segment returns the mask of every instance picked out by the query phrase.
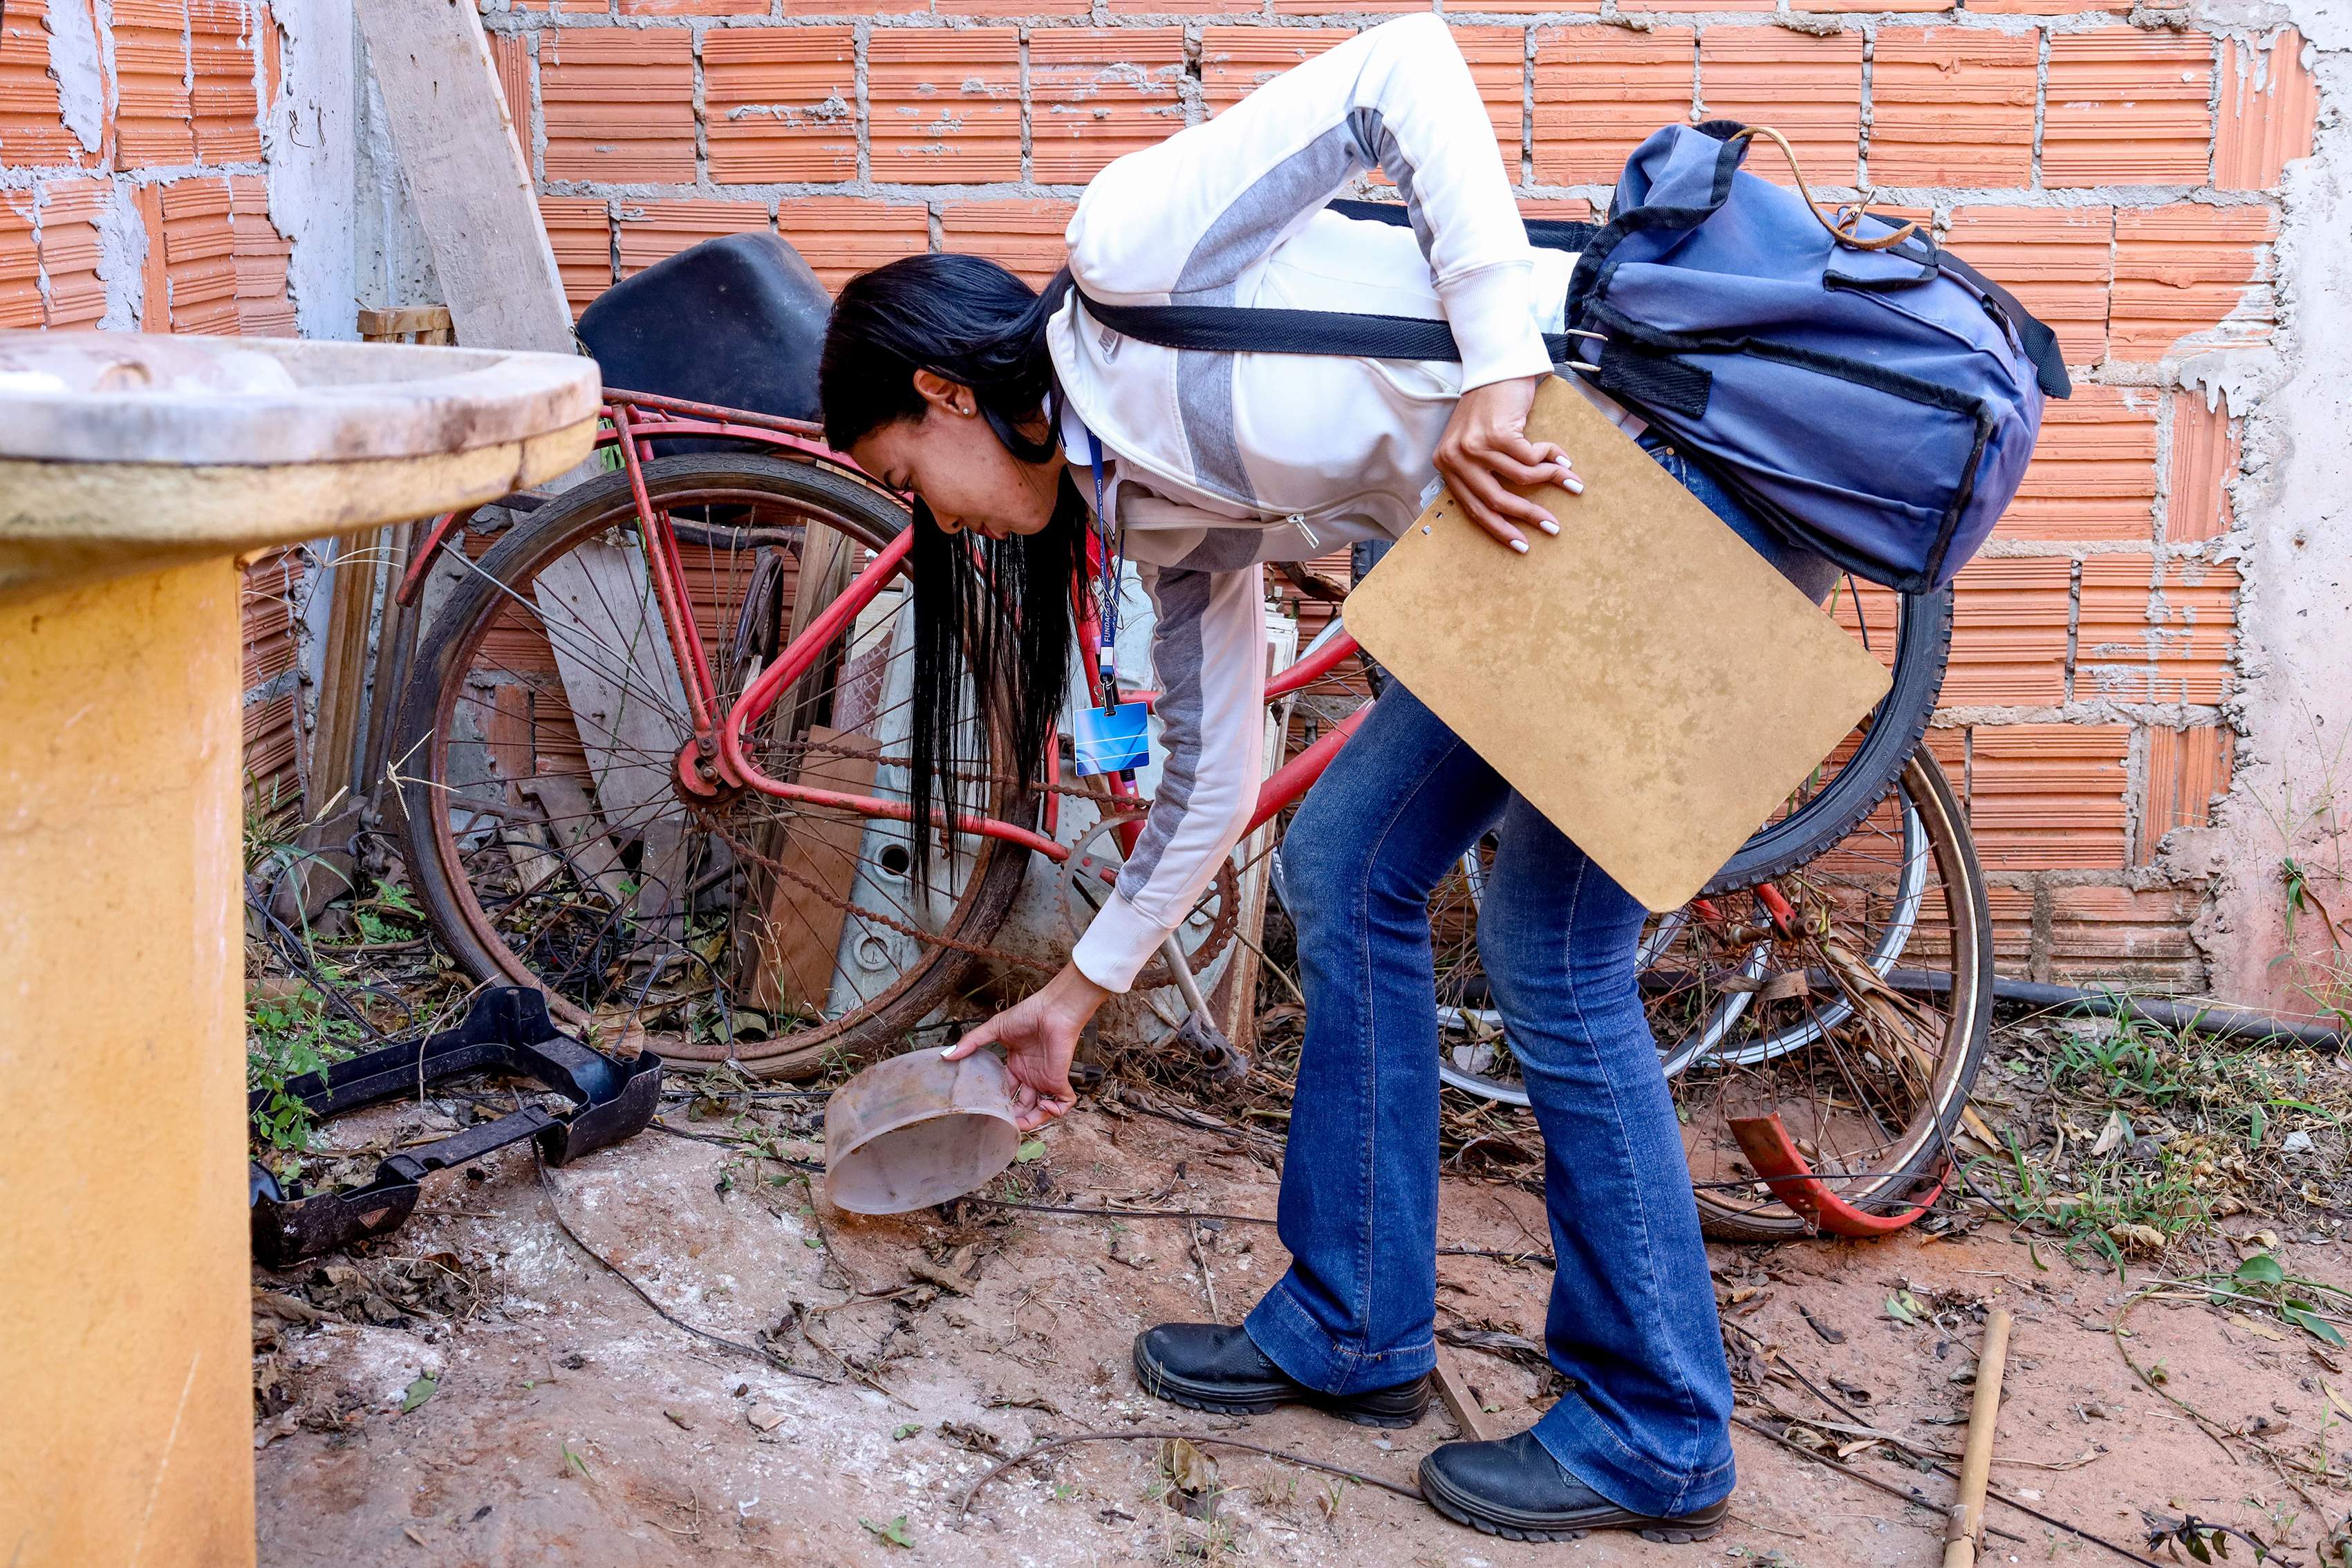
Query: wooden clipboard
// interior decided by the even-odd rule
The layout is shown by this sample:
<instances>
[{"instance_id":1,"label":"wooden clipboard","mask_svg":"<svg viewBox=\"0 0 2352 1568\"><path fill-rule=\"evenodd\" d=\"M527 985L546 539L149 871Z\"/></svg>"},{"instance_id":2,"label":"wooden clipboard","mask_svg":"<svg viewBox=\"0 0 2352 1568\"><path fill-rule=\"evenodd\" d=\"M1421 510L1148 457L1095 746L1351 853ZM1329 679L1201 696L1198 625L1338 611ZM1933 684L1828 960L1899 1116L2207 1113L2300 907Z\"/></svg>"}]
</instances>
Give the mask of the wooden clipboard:
<instances>
[{"instance_id":1,"label":"wooden clipboard","mask_svg":"<svg viewBox=\"0 0 2352 1568\"><path fill-rule=\"evenodd\" d=\"M1555 377L1539 388L1527 433L1563 447L1587 487L1580 497L1551 486L1530 492L1561 524L1557 538L1530 531L1524 557L1496 542L1442 494L1344 604L1344 622L1360 644L1645 908L1672 910L1692 898L1887 691L1890 677L1874 658L1573 387Z\"/></svg>"}]
</instances>

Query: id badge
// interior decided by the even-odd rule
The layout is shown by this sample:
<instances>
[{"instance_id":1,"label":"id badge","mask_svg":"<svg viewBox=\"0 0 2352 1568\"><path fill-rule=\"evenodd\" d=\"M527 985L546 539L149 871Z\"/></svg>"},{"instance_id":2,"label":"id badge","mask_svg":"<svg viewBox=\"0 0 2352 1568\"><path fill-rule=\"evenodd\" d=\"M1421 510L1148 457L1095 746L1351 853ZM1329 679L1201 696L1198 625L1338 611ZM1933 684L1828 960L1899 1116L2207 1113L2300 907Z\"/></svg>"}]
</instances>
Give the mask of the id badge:
<instances>
[{"instance_id":1,"label":"id badge","mask_svg":"<svg viewBox=\"0 0 2352 1568\"><path fill-rule=\"evenodd\" d=\"M1081 777L1117 773L1140 766L1148 760L1147 710L1142 700L1118 704L1108 710L1096 707L1080 708L1076 713L1073 737L1076 772Z\"/></svg>"}]
</instances>

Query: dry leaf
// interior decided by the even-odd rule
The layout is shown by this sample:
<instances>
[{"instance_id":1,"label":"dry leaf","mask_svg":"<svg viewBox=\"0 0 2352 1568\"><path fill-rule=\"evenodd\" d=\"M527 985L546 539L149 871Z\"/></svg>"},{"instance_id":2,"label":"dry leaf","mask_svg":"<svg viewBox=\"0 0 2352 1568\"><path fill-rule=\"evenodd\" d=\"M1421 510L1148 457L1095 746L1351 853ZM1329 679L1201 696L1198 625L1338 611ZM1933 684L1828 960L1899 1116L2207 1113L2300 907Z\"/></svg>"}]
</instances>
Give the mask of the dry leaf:
<instances>
[{"instance_id":1,"label":"dry leaf","mask_svg":"<svg viewBox=\"0 0 2352 1568\"><path fill-rule=\"evenodd\" d=\"M2090 1152L2093 1157L2104 1157L2123 1142L2128 1134L2127 1126L2120 1111L2111 1110L2109 1116Z\"/></svg>"},{"instance_id":2,"label":"dry leaf","mask_svg":"<svg viewBox=\"0 0 2352 1568\"><path fill-rule=\"evenodd\" d=\"M1216 1486L1217 1475L1214 1461L1192 1443L1183 1438L1172 1438L1163 1444L1160 1458L1162 1470L1181 1491L1197 1495L1213 1489Z\"/></svg>"},{"instance_id":3,"label":"dry leaf","mask_svg":"<svg viewBox=\"0 0 2352 1568\"><path fill-rule=\"evenodd\" d=\"M2287 1337L2284 1333L2240 1313L2232 1312L2228 1315L2228 1321L2232 1325L2262 1338L2273 1341L2284 1341Z\"/></svg>"},{"instance_id":4,"label":"dry leaf","mask_svg":"<svg viewBox=\"0 0 2352 1568\"><path fill-rule=\"evenodd\" d=\"M788 1419L788 1412L762 1405L754 1405L746 1411L748 1423L761 1433L772 1431Z\"/></svg>"}]
</instances>

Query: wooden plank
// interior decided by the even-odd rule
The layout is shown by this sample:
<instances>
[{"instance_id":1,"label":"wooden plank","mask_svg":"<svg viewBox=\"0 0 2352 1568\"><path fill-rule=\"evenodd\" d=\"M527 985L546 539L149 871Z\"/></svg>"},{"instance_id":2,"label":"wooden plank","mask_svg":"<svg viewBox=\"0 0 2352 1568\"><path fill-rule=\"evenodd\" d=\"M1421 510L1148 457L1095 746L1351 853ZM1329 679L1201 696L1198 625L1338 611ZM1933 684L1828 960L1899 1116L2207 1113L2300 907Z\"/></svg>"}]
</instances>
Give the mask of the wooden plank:
<instances>
[{"instance_id":1,"label":"wooden plank","mask_svg":"<svg viewBox=\"0 0 2352 1568\"><path fill-rule=\"evenodd\" d=\"M1446 1409L1466 1441L1492 1441L1496 1434L1447 1346L1441 1345L1437 1347L1433 1381Z\"/></svg>"},{"instance_id":2,"label":"wooden plank","mask_svg":"<svg viewBox=\"0 0 2352 1568\"><path fill-rule=\"evenodd\" d=\"M325 647L315 714L315 736L309 809L312 815L337 810L356 786L355 758L366 700L366 682L371 626L378 584L378 532L339 541L327 583L330 598Z\"/></svg>"},{"instance_id":3,"label":"wooden plank","mask_svg":"<svg viewBox=\"0 0 2352 1568\"><path fill-rule=\"evenodd\" d=\"M357 0L357 13L414 210L426 237L458 341L469 347L574 353L571 314L476 5L403 0Z\"/></svg>"},{"instance_id":4,"label":"wooden plank","mask_svg":"<svg viewBox=\"0 0 2352 1568\"><path fill-rule=\"evenodd\" d=\"M625 908L629 900L625 887L627 872L605 831L604 821L576 775L566 773L537 774L520 786L522 793L539 802L548 825L580 872L585 874L614 909ZM526 856L516 862L527 877L533 874L523 863L529 853L526 845ZM509 852L513 857L516 847L509 842Z\"/></svg>"},{"instance_id":5,"label":"wooden plank","mask_svg":"<svg viewBox=\"0 0 2352 1568\"><path fill-rule=\"evenodd\" d=\"M688 703L643 559L635 549L594 542L583 543L540 570L533 589L593 781L604 824L618 843L642 841L636 910L649 924L679 925L681 885L688 850L684 811L670 785L670 762L690 735L683 720Z\"/></svg>"},{"instance_id":6,"label":"wooden plank","mask_svg":"<svg viewBox=\"0 0 2352 1568\"><path fill-rule=\"evenodd\" d=\"M835 899L847 900L856 886L866 821L841 815L811 813L794 817L775 857L780 870L772 878L766 912L759 935L761 963L751 989L754 1007L821 1014L828 1000L847 912L811 890L813 887ZM873 736L814 725L806 737L816 744L842 747L857 754L811 752L795 774L799 783L850 794L867 795L872 791L881 743Z\"/></svg>"}]
</instances>

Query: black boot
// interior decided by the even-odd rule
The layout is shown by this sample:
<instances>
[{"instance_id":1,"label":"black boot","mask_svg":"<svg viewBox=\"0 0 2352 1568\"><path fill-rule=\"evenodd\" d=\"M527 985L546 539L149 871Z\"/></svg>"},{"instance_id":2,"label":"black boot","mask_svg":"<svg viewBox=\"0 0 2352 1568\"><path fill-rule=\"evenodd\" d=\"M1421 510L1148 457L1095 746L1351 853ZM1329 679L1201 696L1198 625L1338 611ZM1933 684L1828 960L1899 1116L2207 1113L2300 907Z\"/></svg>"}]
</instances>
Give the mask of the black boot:
<instances>
[{"instance_id":1,"label":"black boot","mask_svg":"<svg viewBox=\"0 0 2352 1568\"><path fill-rule=\"evenodd\" d=\"M1328 1395L1296 1381L1259 1351L1242 1327L1172 1322L1144 1331L1134 1342L1133 1361L1141 1385L1152 1395L1193 1409L1223 1414L1260 1414L1289 1404L1305 1404L1363 1426L1401 1429L1417 1422L1430 1402L1429 1381L1426 1375L1392 1387L1349 1395Z\"/></svg>"},{"instance_id":2,"label":"black boot","mask_svg":"<svg viewBox=\"0 0 2352 1568\"><path fill-rule=\"evenodd\" d=\"M1418 1479L1426 1500L1444 1516L1486 1533L1520 1541L1574 1541L1595 1530L1632 1530L1648 1540L1679 1543L1704 1540L1719 1531L1730 1510L1727 1499L1685 1515L1670 1518L1643 1515L1616 1506L1570 1474L1528 1432L1500 1440L1442 1444L1422 1462Z\"/></svg>"}]
</instances>

